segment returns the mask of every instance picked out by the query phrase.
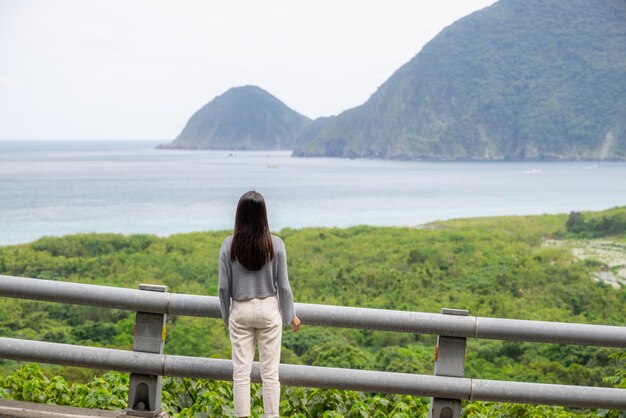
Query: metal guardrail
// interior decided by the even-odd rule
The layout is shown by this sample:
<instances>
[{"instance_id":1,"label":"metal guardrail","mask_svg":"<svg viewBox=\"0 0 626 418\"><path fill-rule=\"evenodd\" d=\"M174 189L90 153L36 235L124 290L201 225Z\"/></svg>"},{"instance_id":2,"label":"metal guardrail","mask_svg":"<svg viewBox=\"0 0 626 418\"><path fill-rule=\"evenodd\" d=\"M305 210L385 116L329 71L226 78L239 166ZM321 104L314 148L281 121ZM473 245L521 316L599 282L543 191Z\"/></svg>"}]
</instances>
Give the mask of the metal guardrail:
<instances>
[{"instance_id":1,"label":"metal guardrail","mask_svg":"<svg viewBox=\"0 0 626 418\"><path fill-rule=\"evenodd\" d=\"M626 390L606 388L515 382L360 370L281 364L279 371L281 383L285 385L327 388L470 400L522 403L530 403L613 409L626 409ZM5 338L0 338L0 358L104 369L112 369L125 372L218 380L232 380L232 362L227 360L146 353L131 351ZM258 363L254 362L251 380L261 382Z\"/></svg>"},{"instance_id":2,"label":"metal guardrail","mask_svg":"<svg viewBox=\"0 0 626 418\"><path fill-rule=\"evenodd\" d=\"M456 409L447 408L445 401L439 410L444 412L433 414L431 402L431 416L457 417L461 400L478 400L502 402L545 404L626 410L626 390L619 389L486 380L458 377L421 375L281 364L279 374L282 383L288 385L431 396L436 400L457 400ZM296 304L296 309L304 324L430 334L439 335L439 350L451 342L461 348L464 357L466 337L590 345L626 348L626 327L517 320L412 312L306 304ZM220 380L232 380L232 363L228 360L175 356L153 353L78 346L45 342L0 338L0 358L126 371L143 375L204 378ZM219 303L217 297L178 294L16 277L0 275L0 296L132 310L149 315L170 314L220 318ZM253 366L253 381L260 381L258 365Z\"/></svg>"},{"instance_id":3,"label":"metal guardrail","mask_svg":"<svg viewBox=\"0 0 626 418\"><path fill-rule=\"evenodd\" d=\"M296 311L305 324L313 325L428 334L456 337L493 339L626 348L626 327L509 319L469 316L462 316L415 312L296 303ZM125 288L5 276L0 275L0 296L103 307L155 313L220 318L219 302L217 297L143 291Z\"/></svg>"}]
</instances>

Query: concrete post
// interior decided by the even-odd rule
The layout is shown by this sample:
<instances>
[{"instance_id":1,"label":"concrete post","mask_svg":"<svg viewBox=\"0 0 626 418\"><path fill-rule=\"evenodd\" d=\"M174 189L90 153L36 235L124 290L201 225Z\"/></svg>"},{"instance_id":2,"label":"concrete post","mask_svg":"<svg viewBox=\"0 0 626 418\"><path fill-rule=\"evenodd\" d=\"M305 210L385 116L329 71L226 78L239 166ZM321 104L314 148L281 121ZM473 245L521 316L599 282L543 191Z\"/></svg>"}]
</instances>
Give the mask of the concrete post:
<instances>
[{"instance_id":1,"label":"concrete post","mask_svg":"<svg viewBox=\"0 0 626 418\"><path fill-rule=\"evenodd\" d=\"M130 373L128 408L125 415L129 416L150 417L150 418L164 416L161 412L161 390L162 380L161 376ZM166 315L157 313L137 312L134 331L134 351L149 353L163 354L166 331ZM167 286L140 284L139 290L167 293Z\"/></svg>"},{"instance_id":2,"label":"concrete post","mask_svg":"<svg viewBox=\"0 0 626 418\"><path fill-rule=\"evenodd\" d=\"M435 367L434 374L437 376L464 377L464 371L466 347L466 338L462 337L456 337L438 336L435 352ZM461 399L436 398L431 398L429 413L429 418L461 418ZM447 315L469 316L469 310L463 310L443 308L440 313Z\"/></svg>"}]
</instances>

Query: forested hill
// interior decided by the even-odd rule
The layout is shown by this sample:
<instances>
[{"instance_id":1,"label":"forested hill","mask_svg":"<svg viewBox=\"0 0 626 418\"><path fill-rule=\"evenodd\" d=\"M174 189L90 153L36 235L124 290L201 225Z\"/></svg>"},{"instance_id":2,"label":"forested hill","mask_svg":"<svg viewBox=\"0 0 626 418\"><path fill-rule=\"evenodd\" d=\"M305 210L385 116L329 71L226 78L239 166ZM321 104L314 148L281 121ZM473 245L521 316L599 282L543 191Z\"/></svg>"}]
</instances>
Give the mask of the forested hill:
<instances>
[{"instance_id":1,"label":"forested hill","mask_svg":"<svg viewBox=\"0 0 626 418\"><path fill-rule=\"evenodd\" d=\"M293 139L303 126L310 122L308 118L296 112L266 91L256 86L244 86L230 89L204 106L193 115L187 123L180 135L171 144L162 144L158 148L195 149L239 149L246 150L291 149Z\"/></svg>"},{"instance_id":2,"label":"forested hill","mask_svg":"<svg viewBox=\"0 0 626 418\"><path fill-rule=\"evenodd\" d=\"M626 159L626 3L622 0L501 0L492 6L471 14L446 28L432 40L410 61L395 72L363 105L346 111L334 118L316 120L300 137L309 141L295 150L294 156L456 159Z\"/></svg>"}]
</instances>

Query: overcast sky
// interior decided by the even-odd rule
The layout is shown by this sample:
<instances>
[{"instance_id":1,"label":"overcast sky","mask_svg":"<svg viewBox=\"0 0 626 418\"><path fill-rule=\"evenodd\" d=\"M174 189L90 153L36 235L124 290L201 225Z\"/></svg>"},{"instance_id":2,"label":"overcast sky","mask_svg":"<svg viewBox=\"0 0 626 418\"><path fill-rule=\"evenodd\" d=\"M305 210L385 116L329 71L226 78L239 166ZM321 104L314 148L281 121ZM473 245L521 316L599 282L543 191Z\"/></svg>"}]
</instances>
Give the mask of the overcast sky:
<instances>
[{"instance_id":1,"label":"overcast sky","mask_svg":"<svg viewBox=\"0 0 626 418\"><path fill-rule=\"evenodd\" d=\"M445 27L462 17L492 4L495 0L266 0L239 0L219 1L197 0L0 0L0 139L172 139L178 135L193 112L230 87L253 84L264 88L295 110L311 118L333 115L362 103L398 68L417 54L424 45Z\"/></svg>"}]
</instances>

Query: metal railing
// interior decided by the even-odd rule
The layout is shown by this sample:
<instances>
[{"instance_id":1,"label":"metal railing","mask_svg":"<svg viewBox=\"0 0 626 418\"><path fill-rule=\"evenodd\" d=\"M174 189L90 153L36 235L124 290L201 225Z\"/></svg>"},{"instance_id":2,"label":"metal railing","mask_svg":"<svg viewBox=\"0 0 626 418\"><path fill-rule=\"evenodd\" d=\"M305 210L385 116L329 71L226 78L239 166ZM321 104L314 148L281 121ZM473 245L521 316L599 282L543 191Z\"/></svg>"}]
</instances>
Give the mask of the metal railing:
<instances>
[{"instance_id":1,"label":"metal railing","mask_svg":"<svg viewBox=\"0 0 626 418\"><path fill-rule=\"evenodd\" d=\"M440 335L444 336L570 344L626 348L626 327L480 317L447 315L441 314L297 303L295 305L299 317L308 325L326 326ZM145 312L202 317L221 318L218 298L214 296L205 296L142 291L134 289L7 276L0 275L0 296L111 308Z\"/></svg>"},{"instance_id":2,"label":"metal railing","mask_svg":"<svg viewBox=\"0 0 626 418\"><path fill-rule=\"evenodd\" d=\"M282 364L279 371L281 383L288 385L425 396L446 400L476 400L502 402L559 405L576 407L626 410L626 389L485 380L462 377L422 375ZM298 314L304 324L440 335L440 351L444 344L442 336L461 343L464 356L464 338L480 338L588 345L626 348L626 327L519 320L307 304L295 304ZM100 348L6 338L0 338L0 358L115 370L145 375L200 378L220 380L232 380L232 363L228 360L166 355L162 354ZM189 295L6 276L0 276L0 296L131 310L151 314L170 314L220 318L218 297ZM433 413L431 404L431 416L458 416L458 410L448 410L439 414ZM252 377L253 381L260 382L258 366L255 362Z\"/></svg>"}]
</instances>

